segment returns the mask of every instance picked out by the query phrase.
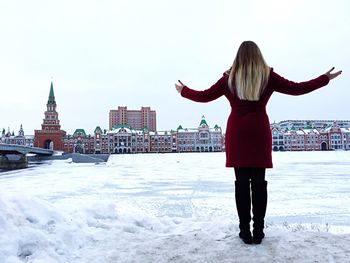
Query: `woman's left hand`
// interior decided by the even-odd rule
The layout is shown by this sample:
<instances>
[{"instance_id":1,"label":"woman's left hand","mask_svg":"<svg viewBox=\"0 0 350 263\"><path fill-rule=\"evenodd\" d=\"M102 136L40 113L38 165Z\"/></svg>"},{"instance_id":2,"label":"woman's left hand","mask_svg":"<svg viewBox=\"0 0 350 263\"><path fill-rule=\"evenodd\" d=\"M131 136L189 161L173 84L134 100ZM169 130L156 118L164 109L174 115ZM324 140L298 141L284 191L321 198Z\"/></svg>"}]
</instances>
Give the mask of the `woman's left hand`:
<instances>
[{"instance_id":1,"label":"woman's left hand","mask_svg":"<svg viewBox=\"0 0 350 263\"><path fill-rule=\"evenodd\" d=\"M331 80L335 78L341 74L342 72L341 70L333 73L332 71L336 68L332 67L330 70L325 73L326 77L327 75L330 81Z\"/></svg>"},{"instance_id":2,"label":"woman's left hand","mask_svg":"<svg viewBox=\"0 0 350 263\"><path fill-rule=\"evenodd\" d=\"M179 80L178 79L179 84L177 83L175 83L175 87L177 91L181 94L182 90L185 85Z\"/></svg>"}]
</instances>

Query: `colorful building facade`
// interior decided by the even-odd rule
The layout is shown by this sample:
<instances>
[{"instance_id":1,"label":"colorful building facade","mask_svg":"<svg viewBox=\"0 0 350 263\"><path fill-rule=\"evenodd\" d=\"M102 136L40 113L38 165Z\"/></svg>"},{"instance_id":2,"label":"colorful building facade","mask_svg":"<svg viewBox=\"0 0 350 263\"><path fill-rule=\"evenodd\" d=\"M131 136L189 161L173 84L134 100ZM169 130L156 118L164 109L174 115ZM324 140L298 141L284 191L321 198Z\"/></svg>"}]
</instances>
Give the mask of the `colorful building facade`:
<instances>
[{"instance_id":1,"label":"colorful building facade","mask_svg":"<svg viewBox=\"0 0 350 263\"><path fill-rule=\"evenodd\" d=\"M185 129L180 125L177 130L177 152L219 152L223 151L223 136L221 128L217 125L214 126L214 128L210 128L205 119L203 115L198 128L191 129L185 128Z\"/></svg>"},{"instance_id":2,"label":"colorful building facade","mask_svg":"<svg viewBox=\"0 0 350 263\"><path fill-rule=\"evenodd\" d=\"M176 131L172 130L168 131L148 131L147 129L137 130L125 125L117 125L108 130L103 130L98 126L96 128L93 135L87 135L83 129L77 129L74 134L65 136L64 141L64 151L68 152L116 154L135 153L160 153L183 152L219 152L223 150L222 146L223 138L222 132L220 127L216 125L211 129L203 116L198 128L183 128L180 126Z\"/></svg>"},{"instance_id":3,"label":"colorful building facade","mask_svg":"<svg viewBox=\"0 0 350 263\"><path fill-rule=\"evenodd\" d=\"M117 110L110 110L109 115L109 127L110 131L114 126L121 125L132 127L130 128L138 130L147 129L150 131L156 131L156 112L149 107L141 107L141 110L128 110L127 107L123 107L119 106Z\"/></svg>"},{"instance_id":4,"label":"colorful building facade","mask_svg":"<svg viewBox=\"0 0 350 263\"><path fill-rule=\"evenodd\" d=\"M272 138L272 149L275 151L307 151L330 150L350 150L350 128L347 127L347 121L342 121L342 128L336 120L330 125L322 129L313 128L312 121L308 121L307 126L301 126L297 128L293 127L290 130L287 126L282 128L279 124L274 124L271 126ZM320 123L322 121L316 121Z\"/></svg>"},{"instance_id":5,"label":"colorful building facade","mask_svg":"<svg viewBox=\"0 0 350 263\"><path fill-rule=\"evenodd\" d=\"M76 131L72 134L74 135L68 135L64 136L63 141L63 151L65 152L72 153L91 154L95 153L95 140L93 136L89 135L86 134L84 129L76 129Z\"/></svg>"},{"instance_id":6,"label":"colorful building facade","mask_svg":"<svg viewBox=\"0 0 350 263\"><path fill-rule=\"evenodd\" d=\"M52 81L51 83L49 97L41 130L35 130L34 138L24 136L22 125L18 137L4 130L0 142L25 145L57 150L74 153L93 154L158 153L183 152L218 152L225 151L225 136L219 126L209 127L203 115L198 128L184 128L180 125L176 130L156 131L156 112L147 107L143 107L139 110L129 110L125 107L120 107L116 110L111 110L109 114L109 130L102 130L98 125L92 135L86 133L84 129L76 129L72 136L61 129L56 106ZM344 120L337 121L325 120L288 120L277 123L271 124L272 146L272 151L308 151L331 150L350 150L350 121Z\"/></svg>"}]
</instances>

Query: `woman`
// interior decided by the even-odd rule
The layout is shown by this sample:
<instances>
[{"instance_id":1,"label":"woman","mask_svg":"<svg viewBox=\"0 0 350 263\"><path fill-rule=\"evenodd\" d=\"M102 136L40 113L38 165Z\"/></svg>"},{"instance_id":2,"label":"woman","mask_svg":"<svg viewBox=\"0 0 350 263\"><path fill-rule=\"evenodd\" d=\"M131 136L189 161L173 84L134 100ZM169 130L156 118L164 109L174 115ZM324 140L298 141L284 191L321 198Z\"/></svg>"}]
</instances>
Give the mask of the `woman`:
<instances>
[{"instance_id":1,"label":"woman","mask_svg":"<svg viewBox=\"0 0 350 263\"><path fill-rule=\"evenodd\" d=\"M266 113L266 104L274 91L291 95L302 95L327 85L330 80L340 75L341 71L333 73L334 67L323 75L309 81L298 83L287 80L277 74L266 63L257 45L251 41L245 41L240 46L231 68L209 89L202 91L191 90L180 81L175 86L178 92L184 97L197 102L208 102L216 99L223 95L229 100L232 110L227 122L226 139L226 167L234 167L236 179L235 184L235 196L240 230L239 237L247 244L260 244L265 235L263 231L267 200L267 181L265 181L265 168L272 168L272 142L269 119ZM251 211L251 204L253 217L253 236L250 231Z\"/></svg>"}]
</instances>

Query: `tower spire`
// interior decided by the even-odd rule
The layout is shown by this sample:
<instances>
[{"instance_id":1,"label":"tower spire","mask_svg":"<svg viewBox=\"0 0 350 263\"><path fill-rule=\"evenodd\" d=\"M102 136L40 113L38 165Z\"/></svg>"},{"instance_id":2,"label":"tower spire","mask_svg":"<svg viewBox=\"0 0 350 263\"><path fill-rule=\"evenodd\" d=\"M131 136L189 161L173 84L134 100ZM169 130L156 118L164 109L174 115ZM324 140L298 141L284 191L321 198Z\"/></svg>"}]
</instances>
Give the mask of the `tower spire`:
<instances>
[{"instance_id":1,"label":"tower spire","mask_svg":"<svg viewBox=\"0 0 350 263\"><path fill-rule=\"evenodd\" d=\"M49 96L48 103L52 103L50 104L56 103L55 100L53 85L53 81L51 79L50 91Z\"/></svg>"},{"instance_id":2,"label":"tower spire","mask_svg":"<svg viewBox=\"0 0 350 263\"><path fill-rule=\"evenodd\" d=\"M18 136L24 136L24 132L22 124L21 123L20 129L18 134L20 135Z\"/></svg>"},{"instance_id":3,"label":"tower spire","mask_svg":"<svg viewBox=\"0 0 350 263\"><path fill-rule=\"evenodd\" d=\"M206 125L204 126L208 126L208 125L205 119L205 116L203 115L199 126Z\"/></svg>"}]
</instances>

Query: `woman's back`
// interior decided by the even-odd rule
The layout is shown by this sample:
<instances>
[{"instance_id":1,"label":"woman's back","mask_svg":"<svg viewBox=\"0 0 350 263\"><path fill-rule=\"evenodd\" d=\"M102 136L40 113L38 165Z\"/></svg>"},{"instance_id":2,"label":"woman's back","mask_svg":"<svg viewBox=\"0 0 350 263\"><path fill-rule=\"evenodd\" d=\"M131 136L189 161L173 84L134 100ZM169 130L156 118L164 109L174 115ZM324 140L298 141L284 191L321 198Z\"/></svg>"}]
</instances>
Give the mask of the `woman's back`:
<instances>
[{"instance_id":1,"label":"woman's back","mask_svg":"<svg viewBox=\"0 0 350 263\"><path fill-rule=\"evenodd\" d=\"M216 99L223 95L229 100L232 110L227 122L226 137L225 141L226 147L226 167L257 167L272 168L272 142L270 124L266 111L266 105L274 91L290 95L300 95L308 93L324 86L328 84L329 80L341 74L341 71L330 73L334 68L322 75L314 79L304 82L299 83L287 80L276 73L266 63L257 45L251 41L246 41L241 44L230 70L225 72L221 78L213 85L208 89L201 91L194 90L187 87L180 82L176 87L183 97L199 102L208 102Z\"/></svg>"},{"instance_id":2,"label":"woman's back","mask_svg":"<svg viewBox=\"0 0 350 263\"><path fill-rule=\"evenodd\" d=\"M266 106L271 95L275 91L291 95L300 95L310 92L328 84L329 80L338 76L342 71L331 73L334 68L315 79L309 81L298 83L287 80L275 73L265 62L259 49L255 43L250 41L244 41L240 47L230 70L224 73L222 77L209 89L202 91L191 90L180 81L175 86L182 96L198 102L208 102L216 99L223 95L229 100L232 110L227 122L225 145L226 145L226 167L235 167L235 198L239 221L239 237L247 244L260 244L265 236L263 231L267 202L267 182L265 178L265 168L272 168L272 142L270 124L266 111ZM251 216L251 210L253 214L253 236L250 229Z\"/></svg>"},{"instance_id":3,"label":"woman's back","mask_svg":"<svg viewBox=\"0 0 350 263\"><path fill-rule=\"evenodd\" d=\"M184 86L181 92L182 96L198 102L206 102L214 100L223 95L229 100L232 110L227 122L226 135L225 144L226 142L226 167L257 167L272 168L272 158L271 154L272 148L272 142L269 119L266 112L266 106L273 92L278 92L291 95L301 95L310 92L328 84L329 78L325 74L309 81L299 83L287 80L270 69L269 78L265 87L258 100L246 100L240 99L234 89L230 89L229 84L229 76L226 71L221 78L212 86L208 89L203 91L196 91Z\"/></svg>"}]
</instances>

